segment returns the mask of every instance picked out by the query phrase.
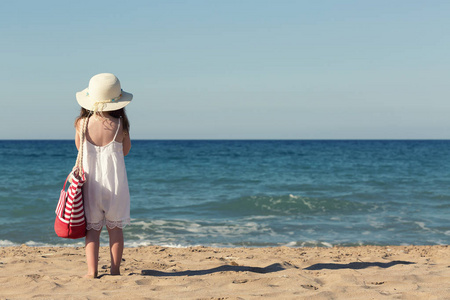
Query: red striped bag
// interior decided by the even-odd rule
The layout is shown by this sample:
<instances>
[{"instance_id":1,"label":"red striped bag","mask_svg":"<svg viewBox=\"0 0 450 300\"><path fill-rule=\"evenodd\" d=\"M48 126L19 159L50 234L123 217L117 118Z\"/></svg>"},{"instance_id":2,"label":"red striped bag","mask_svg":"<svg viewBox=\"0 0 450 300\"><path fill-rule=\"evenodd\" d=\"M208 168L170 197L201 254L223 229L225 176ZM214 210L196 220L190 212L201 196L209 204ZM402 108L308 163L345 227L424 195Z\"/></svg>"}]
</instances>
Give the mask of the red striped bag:
<instances>
[{"instance_id":1,"label":"red striped bag","mask_svg":"<svg viewBox=\"0 0 450 300\"><path fill-rule=\"evenodd\" d=\"M86 224L83 199L82 187L86 180L86 177L83 168L83 148L87 121L85 117L80 137L80 144L76 164L72 171L67 178L61 191L59 201L56 210L56 216L54 226L55 233L60 237L65 238L76 239L81 238L86 236ZM71 183L67 191L65 189L68 179Z\"/></svg>"},{"instance_id":2,"label":"red striped bag","mask_svg":"<svg viewBox=\"0 0 450 300\"><path fill-rule=\"evenodd\" d=\"M73 176L73 171L65 181L64 186L61 192L58 204L56 210L56 217L54 226L55 232L59 237L64 238L76 239L86 237L86 224L84 210L84 206L82 194L82 187L86 179L83 171L81 177ZM70 185L67 191L65 189L67 181L69 177L72 177Z\"/></svg>"}]
</instances>

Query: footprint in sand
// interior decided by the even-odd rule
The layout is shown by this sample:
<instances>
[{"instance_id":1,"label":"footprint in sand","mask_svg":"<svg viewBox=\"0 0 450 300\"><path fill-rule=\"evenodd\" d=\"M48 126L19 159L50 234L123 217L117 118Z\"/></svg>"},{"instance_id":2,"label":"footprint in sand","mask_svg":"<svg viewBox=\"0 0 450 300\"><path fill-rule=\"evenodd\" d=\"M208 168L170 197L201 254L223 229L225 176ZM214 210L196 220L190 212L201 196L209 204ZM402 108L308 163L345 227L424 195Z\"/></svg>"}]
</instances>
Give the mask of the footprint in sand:
<instances>
[{"instance_id":1,"label":"footprint in sand","mask_svg":"<svg viewBox=\"0 0 450 300\"><path fill-rule=\"evenodd\" d=\"M152 280L150 279L140 279L135 281L136 284L141 286L142 285L151 285Z\"/></svg>"},{"instance_id":2,"label":"footprint in sand","mask_svg":"<svg viewBox=\"0 0 450 300\"><path fill-rule=\"evenodd\" d=\"M234 281L231 283L237 284L241 284L246 283L249 281L246 279L241 279L239 280L232 280Z\"/></svg>"},{"instance_id":3,"label":"footprint in sand","mask_svg":"<svg viewBox=\"0 0 450 300\"><path fill-rule=\"evenodd\" d=\"M318 288L312 285L301 285L303 288L313 290L318 290Z\"/></svg>"}]
</instances>

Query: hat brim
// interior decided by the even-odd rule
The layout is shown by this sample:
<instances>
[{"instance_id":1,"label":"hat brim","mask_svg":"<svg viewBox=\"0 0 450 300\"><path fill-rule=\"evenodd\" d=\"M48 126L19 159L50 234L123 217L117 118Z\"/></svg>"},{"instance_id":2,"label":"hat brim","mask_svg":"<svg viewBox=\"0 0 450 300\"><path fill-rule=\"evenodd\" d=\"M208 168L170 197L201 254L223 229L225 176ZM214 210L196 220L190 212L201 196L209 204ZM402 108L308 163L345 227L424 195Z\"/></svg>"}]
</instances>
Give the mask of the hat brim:
<instances>
[{"instance_id":1,"label":"hat brim","mask_svg":"<svg viewBox=\"0 0 450 300\"><path fill-rule=\"evenodd\" d=\"M133 97L134 96L130 93L123 91L122 91L120 99L113 102L104 103L104 105L102 111L106 112L109 111L114 111L120 109L124 107L130 103ZM87 88L82 91L76 93L76 98L79 105L84 108L93 112L94 108L93 106L96 101L89 96L88 93L88 88Z\"/></svg>"}]
</instances>

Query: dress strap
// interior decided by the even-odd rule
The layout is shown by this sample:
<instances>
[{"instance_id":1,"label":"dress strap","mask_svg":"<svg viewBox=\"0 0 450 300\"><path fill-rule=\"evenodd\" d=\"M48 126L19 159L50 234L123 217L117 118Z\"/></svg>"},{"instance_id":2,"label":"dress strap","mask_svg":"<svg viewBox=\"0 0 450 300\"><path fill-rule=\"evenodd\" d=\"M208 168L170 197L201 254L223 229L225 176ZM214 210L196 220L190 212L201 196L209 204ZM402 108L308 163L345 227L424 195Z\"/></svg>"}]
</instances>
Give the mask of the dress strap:
<instances>
[{"instance_id":1,"label":"dress strap","mask_svg":"<svg viewBox=\"0 0 450 300\"><path fill-rule=\"evenodd\" d=\"M114 137L113 141L115 141L119 131L120 127L120 119L122 118L119 118L119 123Z\"/></svg>"}]
</instances>

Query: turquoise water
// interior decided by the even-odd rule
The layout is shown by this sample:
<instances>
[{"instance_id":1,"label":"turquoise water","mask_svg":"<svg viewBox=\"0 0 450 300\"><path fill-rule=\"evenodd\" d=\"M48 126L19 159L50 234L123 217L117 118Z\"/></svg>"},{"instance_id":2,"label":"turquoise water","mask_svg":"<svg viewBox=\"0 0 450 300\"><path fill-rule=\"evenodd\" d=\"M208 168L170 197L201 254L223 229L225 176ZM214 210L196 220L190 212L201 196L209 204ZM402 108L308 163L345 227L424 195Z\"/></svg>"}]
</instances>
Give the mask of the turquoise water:
<instances>
[{"instance_id":1,"label":"turquoise water","mask_svg":"<svg viewBox=\"0 0 450 300\"><path fill-rule=\"evenodd\" d=\"M299 246L445 244L450 244L450 209L450 141L133 141L132 149L126 160L131 197L131 210L132 224L124 230L126 246L153 245L187 246L202 245L226 247L233 246ZM0 246L21 244L36 245L83 245L83 240L72 241L59 238L53 233L54 212L65 177L72 168L77 154L73 141L0 141ZM102 241L107 242L107 235L103 234Z\"/></svg>"}]
</instances>

